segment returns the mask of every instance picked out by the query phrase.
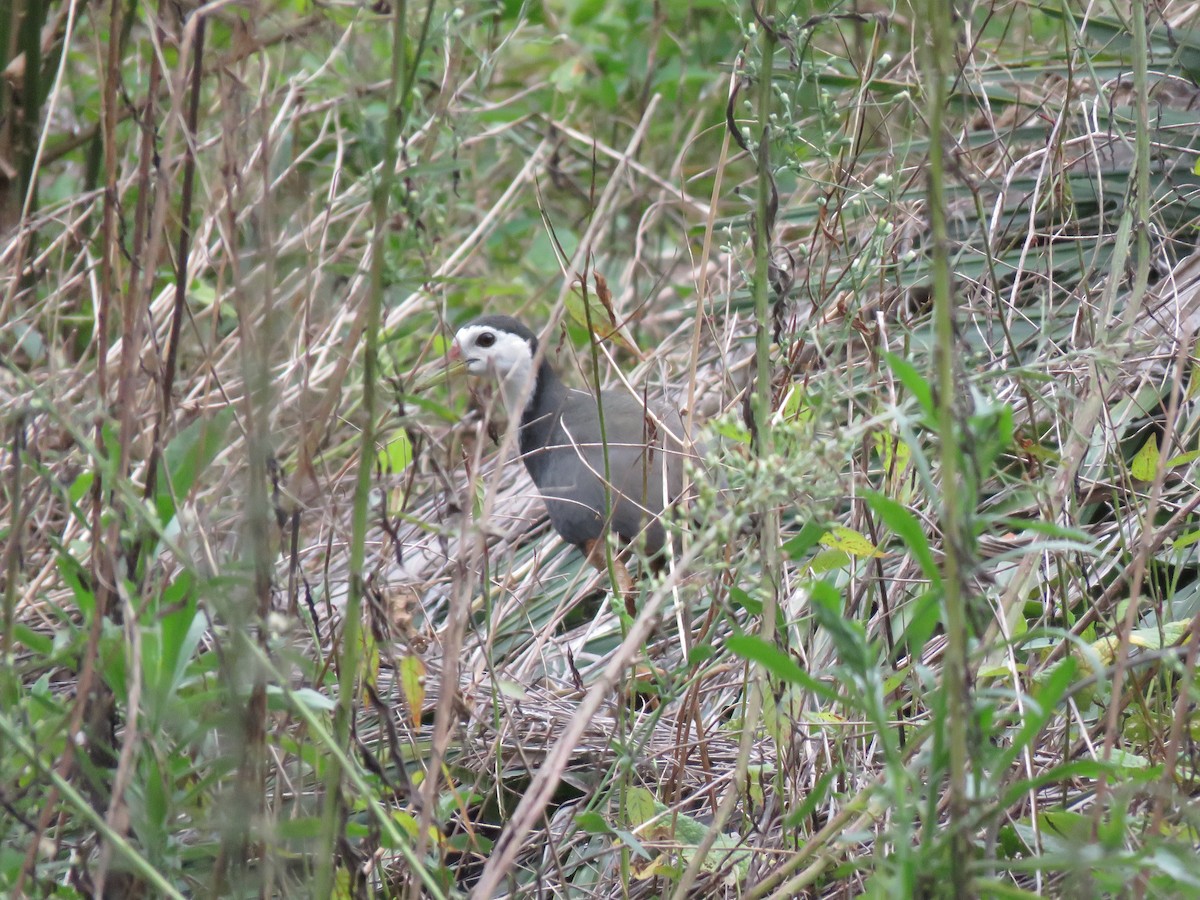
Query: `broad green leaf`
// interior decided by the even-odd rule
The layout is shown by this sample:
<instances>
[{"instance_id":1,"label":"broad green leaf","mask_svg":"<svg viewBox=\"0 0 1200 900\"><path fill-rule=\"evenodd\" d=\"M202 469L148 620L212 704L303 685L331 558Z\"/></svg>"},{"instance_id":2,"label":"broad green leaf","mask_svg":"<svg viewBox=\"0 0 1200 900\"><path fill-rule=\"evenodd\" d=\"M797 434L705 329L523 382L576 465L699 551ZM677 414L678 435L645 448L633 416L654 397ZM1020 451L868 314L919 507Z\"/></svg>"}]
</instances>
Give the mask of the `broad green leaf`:
<instances>
[{"instance_id":1,"label":"broad green leaf","mask_svg":"<svg viewBox=\"0 0 1200 900\"><path fill-rule=\"evenodd\" d=\"M991 520L997 524L1003 525L1015 531L1027 531L1080 544L1084 547L1089 547L1094 544L1094 537L1085 531L1042 520L1003 516Z\"/></svg>"},{"instance_id":2,"label":"broad green leaf","mask_svg":"<svg viewBox=\"0 0 1200 900\"><path fill-rule=\"evenodd\" d=\"M629 825L635 828L652 819L658 811L658 804L656 798L649 790L639 787L633 787L628 793L626 801L626 809Z\"/></svg>"},{"instance_id":3,"label":"broad green leaf","mask_svg":"<svg viewBox=\"0 0 1200 900\"><path fill-rule=\"evenodd\" d=\"M875 655L869 646L861 624L847 619L844 615L842 597L835 587L825 582L815 582L810 587L811 606L818 624L832 639L842 662L855 674L866 677L869 670L873 670L873 660Z\"/></svg>"},{"instance_id":4,"label":"broad green leaf","mask_svg":"<svg viewBox=\"0 0 1200 900\"><path fill-rule=\"evenodd\" d=\"M335 900L353 900L355 893L353 886L354 879L351 872L343 866L339 866L335 871L333 887L331 897Z\"/></svg>"},{"instance_id":5,"label":"broad green leaf","mask_svg":"<svg viewBox=\"0 0 1200 900\"><path fill-rule=\"evenodd\" d=\"M900 644L907 649L908 654L914 658L920 658L929 639L938 623L941 609L941 594L939 590L932 589L927 591L913 602L910 616L901 636Z\"/></svg>"},{"instance_id":6,"label":"broad green leaf","mask_svg":"<svg viewBox=\"0 0 1200 900\"><path fill-rule=\"evenodd\" d=\"M750 433L740 421L730 416L725 416L712 421L711 426L718 435L738 443L749 444L751 439Z\"/></svg>"},{"instance_id":7,"label":"broad green leaf","mask_svg":"<svg viewBox=\"0 0 1200 900\"><path fill-rule=\"evenodd\" d=\"M197 484L200 476L220 452L228 447L227 435L234 416L233 407L227 406L208 417L197 419L177 434L164 449L160 465L155 504L159 522L164 526L173 519L176 512L175 501L187 497Z\"/></svg>"},{"instance_id":8,"label":"broad green leaf","mask_svg":"<svg viewBox=\"0 0 1200 900\"><path fill-rule=\"evenodd\" d=\"M769 643L755 635L733 635L726 640L726 647L736 655L746 660L758 663L774 676L788 682L803 683L810 679L790 655L778 647Z\"/></svg>"},{"instance_id":9,"label":"broad green leaf","mask_svg":"<svg viewBox=\"0 0 1200 900\"><path fill-rule=\"evenodd\" d=\"M888 367L918 402L927 415L933 416L935 411L931 385L911 363L902 357L885 350L882 355Z\"/></svg>"},{"instance_id":10,"label":"broad green leaf","mask_svg":"<svg viewBox=\"0 0 1200 900\"><path fill-rule=\"evenodd\" d=\"M800 805L787 815L785 822L785 827L790 828L798 827L807 820L819 805L827 802L830 783L840 772L836 769L831 769L823 774L818 780L811 791L806 794Z\"/></svg>"},{"instance_id":11,"label":"broad green leaf","mask_svg":"<svg viewBox=\"0 0 1200 900\"><path fill-rule=\"evenodd\" d=\"M1185 638L1191 627L1191 620L1182 620L1163 624L1161 627L1147 627L1134 630L1129 635L1129 642L1132 647L1153 650L1158 650L1177 645ZM1101 665L1107 667L1115 662L1120 642L1119 635L1108 635L1094 642L1089 646L1098 658ZM1077 655L1082 655L1077 647L1073 652Z\"/></svg>"},{"instance_id":12,"label":"broad green leaf","mask_svg":"<svg viewBox=\"0 0 1200 900\"><path fill-rule=\"evenodd\" d=\"M309 710L323 712L331 711L336 708L336 701L329 697L311 688L298 688L293 690L277 685L268 685L266 689L269 704L271 709L287 709L289 703L299 704Z\"/></svg>"},{"instance_id":13,"label":"broad green leaf","mask_svg":"<svg viewBox=\"0 0 1200 900\"><path fill-rule=\"evenodd\" d=\"M650 853L636 835L626 829L614 828L613 833L620 841L623 844L631 849L637 857L649 860L652 858Z\"/></svg>"},{"instance_id":14,"label":"broad green leaf","mask_svg":"<svg viewBox=\"0 0 1200 900\"><path fill-rule=\"evenodd\" d=\"M575 818L575 823L577 827L586 832L592 834L611 834L613 830L604 819L602 815L594 811L586 811L578 814Z\"/></svg>"},{"instance_id":15,"label":"broad green leaf","mask_svg":"<svg viewBox=\"0 0 1200 900\"><path fill-rule=\"evenodd\" d=\"M753 596L743 589L732 585L729 590L731 598L741 607L751 614L756 616L761 614L763 609L762 601Z\"/></svg>"},{"instance_id":16,"label":"broad green leaf","mask_svg":"<svg viewBox=\"0 0 1200 900\"><path fill-rule=\"evenodd\" d=\"M810 521L805 524L798 533L784 542L781 548L786 556L793 561L798 561L817 543L821 540L822 536L826 533L822 526Z\"/></svg>"},{"instance_id":17,"label":"broad green leaf","mask_svg":"<svg viewBox=\"0 0 1200 900\"><path fill-rule=\"evenodd\" d=\"M399 473L405 470L412 461L413 455L411 442L405 431L399 430L385 446L378 453L378 464L385 473Z\"/></svg>"},{"instance_id":18,"label":"broad green leaf","mask_svg":"<svg viewBox=\"0 0 1200 900\"><path fill-rule=\"evenodd\" d=\"M1192 463L1200 458L1200 450L1196 450L1177 455L1168 459L1166 463L1166 468L1174 468Z\"/></svg>"},{"instance_id":19,"label":"broad green leaf","mask_svg":"<svg viewBox=\"0 0 1200 900\"><path fill-rule=\"evenodd\" d=\"M814 575L821 575L839 569L843 569L851 563L852 556L841 550L826 550L814 555L809 564L808 571Z\"/></svg>"},{"instance_id":20,"label":"broad green leaf","mask_svg":"<svg viewBox=\"0 0 1200 900\"><path fill-rule=\"evenodd\" d=\"M926 576L935 585L940 584L940 572L935 562L925 534L919 522L911 512L893 500L875 491L865 491L864 497L871 508L883 520L884 524L900 538L917 560Z\"/></svg>"},{"instance_id":21,"label":"broad green leaf","mask_svg":"<svg viewBox=\"0 0 1200 900\"><path fill-rule=\"evenodd\" d=\"M813 417L812 407L807 403L807 394L799 384L793 384L788 390L777 416L777 421L793 423L810 421Z\"/></svg>"},{"instance_id":22,"label":"broad green leaf","mask_svg":"<svg viewBox=\"0 0 1200 900\"><path fill-rule=\"evenodd\" d=\"M1194 530L1182 534L1173 541L1172 545L1175 550L1182 550L1200 541L1200 530Z\"/></svg>"}]
</instances>

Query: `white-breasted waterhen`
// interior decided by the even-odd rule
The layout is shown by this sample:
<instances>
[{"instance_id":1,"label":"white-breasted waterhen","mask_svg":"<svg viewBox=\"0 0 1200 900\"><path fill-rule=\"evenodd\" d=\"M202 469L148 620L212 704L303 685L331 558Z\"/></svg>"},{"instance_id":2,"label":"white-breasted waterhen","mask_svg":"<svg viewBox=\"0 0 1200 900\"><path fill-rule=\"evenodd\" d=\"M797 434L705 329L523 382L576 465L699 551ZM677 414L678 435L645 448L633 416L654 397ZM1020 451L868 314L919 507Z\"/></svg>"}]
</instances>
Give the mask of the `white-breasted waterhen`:
<instances>
[{"instance_id":1,"label":"white-breasted waterhen","mask_svg":"<svg viewBox=\"0 0 1200 900\"><path fill-rule=\"evenodd\" d=\"M450 350L451 360L463 360L470 374L497 380L509 416L519 420L518 446L528 472L545 501L551 523L562 539L581 548L589 561L603 571L606 567L603 540L610 529L626 542L642 546L650 559L660 558L667 537L661 518L664 508L676 501L682 491L685 447L683 421L677 412L652 404L648 407L626 390L605 390L596 395L566 387L551 364L543 357L537 366L538 338L529 328L511 317L488 314L459 327ZM628 595L634 585L623 565L617 564L618 587Z\"/></svg>"}]
</instances>

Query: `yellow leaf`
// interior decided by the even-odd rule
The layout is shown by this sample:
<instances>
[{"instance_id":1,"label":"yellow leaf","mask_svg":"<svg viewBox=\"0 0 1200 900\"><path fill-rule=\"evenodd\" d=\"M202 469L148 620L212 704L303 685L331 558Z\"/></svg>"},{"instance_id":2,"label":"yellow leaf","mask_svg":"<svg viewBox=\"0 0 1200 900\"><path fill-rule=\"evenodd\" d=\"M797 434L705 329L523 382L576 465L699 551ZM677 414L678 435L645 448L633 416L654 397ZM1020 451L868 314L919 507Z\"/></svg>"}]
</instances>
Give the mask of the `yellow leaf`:
<instances>
[{"instance_id":1,"label":"yellow leaf","mask_svg":"<svg viewBox=\"0 0 1200 900\"><path fill-rule=\"evenodd\" d=\"M839 550L857 558L880 557L885 556L867 538L858 532L843 526L835 526L820 539L820 543L824 546L834 550Z\"/></svg>"},{"instance_id":2,"label":"yellow leaf","mask_svg":"<svg viewBox=\"0 0 1200 900\"><path fill-rule=\"evenodd\" d=\"M416 841L420 832L420 825L417 817L405 810L394 810L391 815L393 821L401 831L412 841ZM428 842L435 847L444 844L444 837L435 826L431 824L426 833ZM385 846L390 846L392 842L385 836L380 837Z\"/></svg>"},{"instance_id":3,"label":"yellow leaf","mask_svg":"<svg viewBox=\"0 0 1200 900\"><path fill-rule=\"evenodd\" d=\"M1176 645L1183 640L1190 629L1190 620L1182 620L1163 624L1161 630L1157 627L1149 627L1133 630L1129 635L1129 643L1131 647L1153 650L1157 650ZM1086 662L1090 662L1089 655L1094 654L1094 659L1102 666L1110 666L1116 661L1121 639L1116 635L1109 635L1092 643L1086 651L1075 650L1077 656Z\"/></svg>"},{"instance_id":4,"label":"yellow leaf","mask_svg":"<svg viewBox=\"0 0 1200 900\"><path fill-rule=\"evenodd\" d=\"M425 696L426 669L423 662L419 657L410 654L402 658L400 662L400 680L402 691L409 708L410 717L414 727L419 728Z\"/></svg>"},{"instance_id":5,"label":"yellow leaf","mask_svg":"<svg viewBox=\"0 0 1200 900\"><path fill-rule=\"evenodd\" d=\"M361 670L362 678L373 687L377 685L380 665L380 653L378 645L370 631L365 630L361 632L363 652L361 659Z\"/></svg>"},{"instance_id":6,"label":"yellow leaf","mask_svg":"<svg viewBox=\"0 0 1200 900\"><path fill-rule=\"evenodd\" d=\"M631 861L630 867L631 875L637 880L643 880L660 875L669 875L673 869L664 860L663 855L659 854L648 860L638 859Z\"/></svg>"},{"instance_id":7,"label":"yellow leaf","mask_svg":"<svg viewBox=\"0 0 1200 900\"><path fill-rule=\"evenodd\" d=\"M1152 435L1137 453L1132 461L1131 468L1132 477L1141 481L1151 481L1155 477L1159 456L1157 436Z\"/></svg>"}]
</instances>

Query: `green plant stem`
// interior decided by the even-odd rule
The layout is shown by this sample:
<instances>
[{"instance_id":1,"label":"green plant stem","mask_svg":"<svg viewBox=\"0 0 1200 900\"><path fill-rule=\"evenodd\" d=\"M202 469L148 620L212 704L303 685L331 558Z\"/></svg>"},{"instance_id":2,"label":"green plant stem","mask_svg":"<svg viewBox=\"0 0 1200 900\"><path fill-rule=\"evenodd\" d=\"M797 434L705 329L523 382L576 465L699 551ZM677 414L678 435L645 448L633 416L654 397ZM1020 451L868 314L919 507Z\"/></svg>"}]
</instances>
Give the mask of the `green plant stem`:
<instances>
[{"instance_id":1,"label":"green plant stem","mask_svg":"<svg viewBox=\"0 0 1200 900\"><path fill-rule=\"evenodd\" d=\"M4 572L6 583L4 588L2 633L0 637L0 690L5 698L14 696L19 683L14 662L11 656L12 652L19 569L21 561L21 538L24 530L25 508L23 502L23 455L26 443L26 416L24 410L19 410L12 418L10 490L10 516L9 533L5 543Z\"/></svg>"},{"instance_id":2,"label":"green plant stem","mask_svg":"<svg viewBox=\"0 0 1200 900\"><path fill-rule=\"evenodd\" d=\"M583 270L580 280L580 289L589 340L588 347L592 378L596 393L597 414L603 461L603 486L605 522L611 524L613 505L611 483L611 468L600 373L598 341L593 325L588 284L588 279L593 270L589 259ZM635 613L633 597L622 597L623 591L616 567L619 564L614 555L612 543L604 532L602 538L607 572L613 592L623 635L627 634ZM627 819L629 780L629 770L622 766L615 774L618 803L618 821L625 823ZM630 879L630 854L628 846L622 843L619 862L621 887L627 896ZM624 738L626 728L624 696L625 689L618 692L617 717L617 733Z\"/></svg>"},{"instance_id":3,"label":"green plant stem","mask_svg":"<svg viewBox=\"0 0 1200 900\"><path fill-rule=\"evenodd\" d=\"M154 866L131 845L121 833L109 827L104 818L72 784L51 766L41 760L35 747L27 740L25 723L16 724L5 715L0 714L0 732L40 775L48 779L74 813L91 824L117 856L137 875L158 892L158 896L182 899L183 895L156 870Z\"/></svg>"},{"instance_id":4,"label":"green plant stem","mask_svg":"<svg viewBox=\"0 0 1200 900\"><path fill-rule=\"evenodd\" d=\"M928 206L932 236L932 265L935 333L935 382L937 386L937 427L940 444L942 499L941 521L944 538L942 570L946 640L943 687L949 763L950 865L951 891L958 897L973 896L969 867L970 841L966 830L968 761L967 728L970 709L967 675L967 635L962 550L971 540L964 511L962 453L955 417L954 343L955 329L946 214L946 176L944 111L948 100L946 63L954 58L951 18L947 4L929 0L923 5L930 36L923 59L928 89L927 103L929 135Z\"/></svg>"},{"instance_id":5,"label":"green plant stem","mask_svg":"<svg viewBox=\"0 0 1200 900\"><path fill-rule=\"evenodd\" d=\"M830 817L820 830L805 841L799 850L747 891L745 900L761 900L766 897L776 900L798 896L807 887L813 884L821 874L847 854L847 848L838 841L843 834L860 830L878 819L878 814L871 810L871 799L895 773L879 774L869 783L841 803L837 813ZM906 767L908 778L914 782L922 777L919 770L935 731L933 724L927 724L919 729L905 748L900 765ZM813 860L803 872L788 878L809 860Z\"/></svg>"},{"instance_id":6,"label":"green plant stem","mask_svg":"<svg viewBox=\"0 0 1200 900\"><path fill-rule=\"evenodd\" d=\"M1146 9L1144 0L1133 0L1131 11L1135 106L1135 167L1133 208L1134 278L1130 299L1123 315L1120 337L1124 337L1135 322L1147 290L1150 267L1150 183L1149 179L1150 151ZM1153 526L1161 497L1165 458L1170 453L1168 445L1163 445L1145 514L1145 523L1134 561L1129 596L1119 634L1120 638L1111 685L1111 700L1107 711L1102 758L1107 764L1116 745L1120 715L1125 705L1122 701L1123 682L1129 662L1130 636L1141 607L1141 592L1154 532ZM1108 778L1105 772L1098 781L1093 811L1093 830L1097 829L1106 807L1105 799L1108 789Z\"/></svg>"},{"instance_id":7,"label":"green plant stem","mask_svg":"<svg viewBox=\"0 0 1200 900\"><path fill-rule=\"evenodd\" d=\"M755 450L760 477L770 477L763 469L771 464L774 444L771 431L772 371L770 352L770 289L769 270L773 222L772 199L775 190L769 155L770 131L769 123L773 89L773 62L777 41L773 26L776 9L775 0L766 0L761 11L762 19L773 27L761 27L757 114L761 128L757 158L757 183L754 234L755 271L754 290L756 317L756 380L751 406L755 438ZM733 780L672 895L673 900L682 900L689 896L707 856L738 803L740 785L745 784L752 745L762 711L765 692L769 690L766 672L758 664L751 664L748 697ZM768 502L760 513L760 542L763 606L759 634L768 644L775 641L775 622L780 582L779 511Z\"/></svg>"},{"instance_id":8,"label":"green plant stem","mask_svg":"<svg viewBox=\"0 0 1200 900\"><path fill-rule=\"evenodd\" d=\"M386 119L384 153L372 198L373 226L370 278L364 333L363 389L361 414L362 428L352 516L352 533L349 551L349 587L340 644L338 650L338 702L333 727L337 747L349 747L357 690L357 681L361 660L361 611L365 588L366 542L371 476L375 461L376 382L378 378L379 335L382 316L385 245L389 227L387 213L398 157L398 148L409 97L405 68L407 56L407 0L397 0L393 6L393 46L389 107L391 114ZM324 846L317 869L314 896L330 896L334 880L334 862L339 835L342 804L341 768L330 766L327 774L322 834Z\"/></svg>"},{"instance_id":9,"label":"green plant stem","mask_svg":"<svg viewBox=\"0 0 1200 900\"><path fill-rule=\"evenodd\" d=\"M776 12L776 0L767 0L762 8L763 18L770 26L763 29L761 71L758 87L757 114L761 129L757 158L754 297L756 326L755 341L756 358L755 391L753 406L760 484L774 479L775 443L771 420L773 412L773 369L771 357L771 283L770 274L777 196L770 156L770 117L774 88L774 57L778 42L774 27ZM763 607L759 625L761 639L772 646L776 639L775 627L782 582L781 533L780 510L770 498L772 492L763 492L764 502L760 511L761 592ZM754 682L737 762L736 785L745 784L752 738L771 687L766 669L757 663L753 668Z\"/></svg>"}]
</instances>

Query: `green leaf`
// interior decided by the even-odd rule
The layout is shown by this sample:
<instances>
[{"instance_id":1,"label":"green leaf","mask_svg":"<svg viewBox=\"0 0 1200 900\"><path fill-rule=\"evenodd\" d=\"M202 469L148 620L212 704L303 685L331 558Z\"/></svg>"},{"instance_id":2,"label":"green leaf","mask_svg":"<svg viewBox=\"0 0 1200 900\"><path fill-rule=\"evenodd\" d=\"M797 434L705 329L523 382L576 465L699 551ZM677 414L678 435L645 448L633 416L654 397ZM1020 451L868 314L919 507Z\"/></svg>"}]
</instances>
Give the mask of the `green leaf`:
<instances>
[{"instance_id":1,"label":"green leaf","mask_svg":"<svg viewBox=\"0 0 1200 900\"><path fill-rule=\"evenodd\" d=\"M935 412L932 389L929 383L910 362L891 352L885 351L881 354L888 367L918 402L927 415L933 416Z\"/></svg>"},{"instance_id":2,"label":"green leaf","mask_svg":"<svg viewBox=\"0 0 1200 900\"><path fill-rule=\"evenodd\" d=\"M727 648L737 656L760 665L780 680L797 683L803 683L809 678L790 655L776 646L769 643L757 636L744 634L729 637L726 641Z\"/></svg>"},{"instance_id":3,"label":"green leaf","mask_svg":"<svg viewBox=\"0 0 1200 900\"><path fill-rule=\"evenodd\" d=\"M699 666L714 656L717 650L710 644L698 644L689 651L687 659L687 666L690 668Z\"/></svg>"},{"instance_id":4,"label":"green leaf","mask_svg":"<svg viewBox=\"0 0 1200 900\"><path fill-rule=\"evenodd\" d=\"M799 806L786 816L785 823L785 828L796 828L803 824L811 815L818 805L827 801L830 783L839 774L838 770L831 770L824 773L806 796Z\"/></svg>"},{"instance_id":5,"label":"green leaf","mask_svg":"<svg viewBox=\"0 0 1200 900\"><path fill-rule=\"evenodd\" d=\"M413 452L411 442L405 430L398 430L395 435L379 452L377 457L380 468L386 473L396 474L404 471L413 460Z\"/></svg>"},{"instance_id":6,"label":"green leaf","mask_svg":"<svg viewBox=\"0 0 1200 900\"><path fill-rule=\"evenodd\" d=\"M869 648L862 626L858 622L847 620L844 615L841 595L834 586L824 582L816 582L810 586L811 605L818 623L832 638L841 660L856 675L867 676L868 670L873 669L873 659L875 655Z\"/></svg>"},{"instance_id":7,"label":"green leaf","mask_svg":"<svg viewBox=\"0 0 1200 900\"><path fill-rule=\"evenodd\" d=\"M209 626L208 618L198 604L198 597L193 588L193 577L184 570L164 591L158 605L162 610L157 638L157 653L151 652L156 646L149 633L146 637L147 648L143 654L149 703L163 704L159 712L166 712L172 696L183 683L194 654Z\"/></svg>"},{"instance_id":8,"label":"green leaf","mask_svg":"<svg viewBox=\"0 0 1200 900\"><path fill-rule=\"evenodd\" d=\"M1055 711L1069 686L1073 683L1077 668L1075 658L1068 656L1050 671L1042 674L1035 680L1036 688L1031 698L1023 705L1024 717L1021 728L1013 737L1011 743L1000 755L1000 761L992 771L1005 772L1019 754L1036 738Z\"/></svg>"},{"instance_id":9,"label":"green leaf","mask_svg":"<svg viewBox=\"0 0 1200 900\"><path fill-rule=\"evenodd\" d=\"M459 423L462 417L460 413L436 401L413 394L404 396L404 403L406 407L411 406L435 416L442 421L452 425Z\"/></svg>"},{"instance_id":10,"label":"green leaf","mask_svg":"<svg viewBox=\"0 0 1200 900\"><path fill-rule=\"evenodd\" d=\"M316 816L308 817L281 817L273 827L277 838L283 841L305 841L318 838L324 833L324 820Z\"/></svg>"},{"instance_id":11,"label":"green leaf","mask_svg":"<svg viewBox=\"0 0 1200 900\"><path fill-rule=\"evenodd\" d=\"M732 417L722 417L712 422L711 426L718 435L741 444L749 444L751 439L750 433L741 422Z\"/></svg>"},{"instance_id":12,"label":"green leaf","mask_svg":"<svg viewBox=\"0 0 1200 900\"><path fill-rule=\"evenodd\" d=\"M291 690L275 685L267 685L267 696L270 701L280 701L271 703L270 709L287 709L287 704L281 698L300 705L309 710L324 712L331 711L336 708L336 701L329 697L311 688L300 688Z\"/></svg>"},{"instance_id":13,"label":"green leaf","mask_svg":"<svg viewBox=\"0 0 1200 900\"><path fill-rule=\"evenodd\" d=\"M1152 481L1155 476L1160 455L1159 452L1157 436L1153 434L1145 443L1132 460L1130 472L1133 478L1142 481Z\"/></svg>"},{"instance_id":14,"label":"green leaf","mask_svg":"<svg viewBox=\"0 0 1200 900\"><path fill-rule=\"evenodd\" d=\"M868 504L890 530L898 536L917 560L927 578L935 585L941 586L940 572L935 562L925 534L919 522L911 512L893 500L875 491L864 491L864 498Z\"/></svg>"},{"instance_id":15,"label":"green leaf","mask_svg":"<svg viewBox=\"0 0 1200 900\"><path fill-rule=\"evenodd\" d=\"M853 561L849 554L841 550L825 550L815 555L809 563L808 571L814 575L822 575L829 572L847 567Z\"/></svg>"},{"instance_id":16,"label":"green leaf","mask_svg":"<svg viewBox=\"0 0 1200 900\"><path fill-rule=\"evenodd\" d=\"M1200 450L1196 450L1177 455L1168 459L1166 463L1167 468L1174 468L1192 463L1200 458Z\"/></svg>"},{"instance_id":17,"label":"green leaf","mask_svg":"<svg viewBox=\"0 0 1200 900\"><path fill-rule=\"evenodd\" d=\"M640 840L631 832L626 829L613 829L613 833L640 858L651 859L651 855L646 849Z\"/></svg>"},{"instance_id":18,"label":"green leaf","mask_svg":"<svg viewBox=\"0 0 1200 900\"><path fill-rule=\"evenodd\" d=\"M788 558L794 561L799 561L812 547L818 543L827 530L821 525L810 521L805 524L798 533L783 543L781 549Z\"/></svg>"},{"instance_id":19,"label":"green leaf","mask_svg":"<svg viewBox=\"0 0 1200 900\"><path fill-rule=\"evenodd\" d=\"M603 0L583 0L575 4L570 16L572 25L579 27L590 23L605 10L607 3Z\"/></svg>"},{"instance_id":20,"label":"green leaf","mask_svg":"<svg viewBox=\"0 0 1200 900\"><path fill-rule=\"evenodd\" d=\"M912 605L912 612L901 636L900 643L904 646L911 657L919 659L939 620L941 595L940 590L932 589L920 596Z\"/></svg>"},{"instance_id":21,"label":"green leaf","mask_svg":"<svg viewBox=\"0 0 1200 900\"><path fill-rule=\"evenodd\" d=\"M575 824L582 830L591 834L612 834L613 830L606 821L599 813L592 811L587 811L579 813L575 817Z\"/></svg>"},{"instance_id":22,"label":"green leaf","mask_svg":"<svg viewBox=\"0 0 1200 900\"><path fill-rule=\"evenodd\" d=\"M1200 541L1200 530L1191 531L1183 533L1172 542L1172 548L1178 551L1186 548Z\"/></svg>"},{"instance_id":23,"label":"green leaf","mask_svg":"<svg viewBox=\"0 0 1200 900\"><path fill-rule=\"evenodd\" d=\"M1085 531L1042 520L1030 519L1002 516L991 520L996 524L1005 526L1017 532L1022 532L1026 531L1054 538L1077 543L1084 548L1091 547L1094 543L1094 537Z\"/></svg>"},{"instance_id":24,"label":"green leaf","mask_svg":"<svg viewBox=\"0 0 1200 900\"><path fill-rule=\"evenodd\" d=\"M49 657L53 650L53 641L50 636L34 630L27 625L17 621L14 625L14 638L28 649L39 656Z\"/></svg>"},{"instance_id":25,"label":"green leaf","mask_svg":"<svg viewBox=\"0 0 1200 900\"><path fill-rule=\"evenodd\" d=\"M909 446L902 438L881 432L876 432L874 436L874 444L876 452L880 458L883 470L892 479L903 478L911 462L912 452Z\"/></svg>"},{"instance_id":26,"label":"green leaf","mask_svg":"<svg viewBox=\"0 0 1200 900\"><path fill-rule=\"evenodd\" d=\"M785 397L779 413L779 419L784 422L794 423L811 421L814 414L811 406L807 401L807 394L800 385L794 384L789 389Z\"/></svg>"},{"instance_id":27,"label":"green leaf","mask_svg":"<svg viewBox=\"0 0 1200 900\"><path fill-rule=\"evenodd\" d=\"M658 804L655 797L649 790L639 787L633 787L628 793L626 801L626 810L628 818L628 822L631 827L636 827L652 819L658 812Z\"/></svg>"},{"instance_id":28,"label":"green leaf","mask_svg":"<svg viewBox=\"0 0 1200 900\"><path fill-rule=\"evenodd\" d=\"M197 419L177 434L164 449L159 471L155 501L155 506L159 522L164 526L174 518L176 512L175 499L187 497L196 485L201 475L220 452L228 446L227 435L234 416L233 407L227 406L208 417Z\"/></svg>"},{"instance_id":29,"label":"green leaf","mask_svg":"<svg viewBox=\"0 0 1200 900\"><path fill-rule=\"evenodd\" d=\"M762 613L763 608L762 601L752 596L742 588L731 586L729 590L730 596L738 605L744 609L751 615L756 616Z\"/></svg>"},{"instance_id":30,"label":"green leaf","mask_svg":"<svg viewBox=\"0 0 1200 900\"><path fill-rule=\"evenodd\" d=\"M726 640L726 647L737 656L763 666L769 673L783 681L797 684L817 695L833 702L839 699L837 693L800 668L791 656L779 648L754 635L733 635Z\"/></svg>"}]
</instances>

